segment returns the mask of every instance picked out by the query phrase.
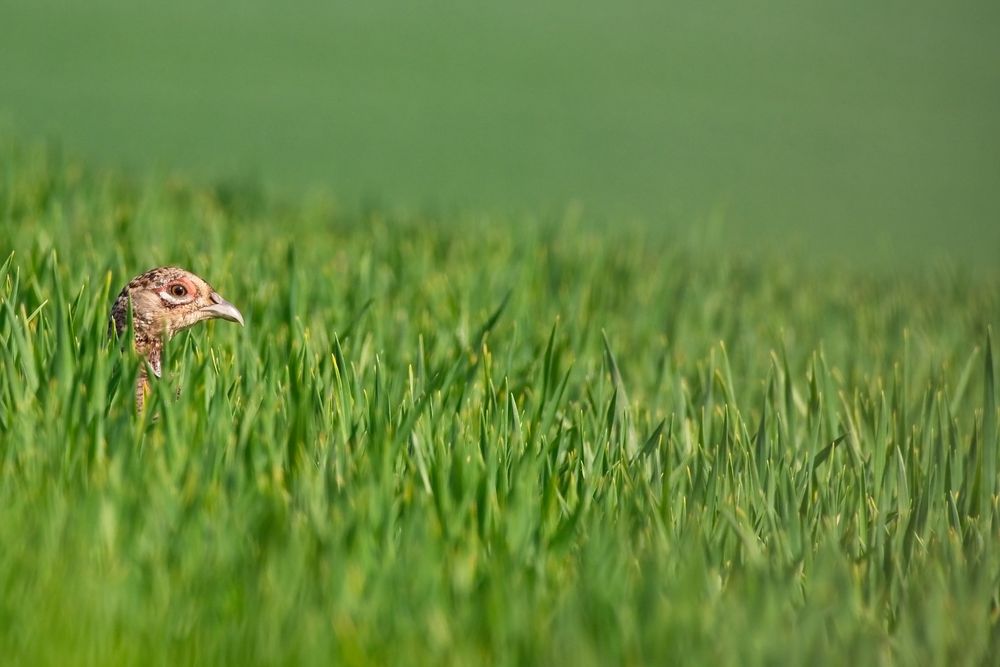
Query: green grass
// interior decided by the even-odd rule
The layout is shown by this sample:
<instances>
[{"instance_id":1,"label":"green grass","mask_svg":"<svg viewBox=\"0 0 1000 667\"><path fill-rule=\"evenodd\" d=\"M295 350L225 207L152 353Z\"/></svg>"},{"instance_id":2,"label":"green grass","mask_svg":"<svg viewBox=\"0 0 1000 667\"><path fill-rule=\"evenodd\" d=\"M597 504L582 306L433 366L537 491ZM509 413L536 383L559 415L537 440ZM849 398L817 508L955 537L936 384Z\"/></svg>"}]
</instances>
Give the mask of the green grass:
<instances>
[{"instance_id":1,"label":"green grass","mask_svg":"<svg viewBox=\"0 0 1000 667\"><path fill-rule=\"evenodd\" d=\"M877 270L785 252L741 254L707 233L676 237L642 228L594 226L572 212L533 220L398 214L377 207L359 215L342 214L322 193L292 201L249 187L134 178L93 169L42 150L7 145L0 161L0 618L0 655L11 664L764 664L981 664L1000 653L1000 461L994 328L1000 320L1000 276L993 268L946 265ZM174 339L144 416L135 416L130 393L138 363L106 340L107 312L117 290L131 275L164 262L183 264L204 276L244 312L247 327L212 322Z\"/></svg>"}]
</instances>

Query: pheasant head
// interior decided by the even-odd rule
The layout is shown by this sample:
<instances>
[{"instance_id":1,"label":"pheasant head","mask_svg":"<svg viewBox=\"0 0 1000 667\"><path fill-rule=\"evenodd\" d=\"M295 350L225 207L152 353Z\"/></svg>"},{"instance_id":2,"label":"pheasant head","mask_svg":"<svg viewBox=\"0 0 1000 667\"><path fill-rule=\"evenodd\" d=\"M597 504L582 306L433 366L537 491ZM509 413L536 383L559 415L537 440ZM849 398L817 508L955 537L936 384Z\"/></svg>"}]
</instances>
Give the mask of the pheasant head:
<instances>
[{"instance_id":1,"label":"pheasant head","mask_svg":"<svg viewBox=\"0 0 1000 667\"><path fill-rule=\"evenodd\" d=\"M176 333L204 320L219 318L244 325L243 316L236 307L221 296L201 277L178 267L160 267L148 271L132 279L120 292L113 305L110 316L109 336L113 328L120 336L127 328L129 304L132 309L135 350L143 356L156 378L161 376L161 358L163 345ZM145 363L140 371L135 393L137 410L141 411L148 386L148 376Z\"/></svg>"}]
</instances>

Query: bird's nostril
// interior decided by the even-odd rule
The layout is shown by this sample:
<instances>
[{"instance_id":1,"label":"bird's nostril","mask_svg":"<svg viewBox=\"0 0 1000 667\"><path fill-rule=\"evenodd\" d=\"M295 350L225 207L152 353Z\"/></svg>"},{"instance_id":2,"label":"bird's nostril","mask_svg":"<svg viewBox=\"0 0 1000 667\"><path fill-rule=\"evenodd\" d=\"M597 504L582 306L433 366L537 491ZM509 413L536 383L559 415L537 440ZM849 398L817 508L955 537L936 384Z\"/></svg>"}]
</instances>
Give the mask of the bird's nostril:
<instances>
[{"instance_id":1,"label":"bird's nostril","mask_svg":"<svg viewBox=\"0 0 1000 667\"><path fill-rule=\"evenodd\" d=\"M211 300L216 304L220 304L226 301L217 292L213 291L210 295Z\"/></svg>"}]
</instances>

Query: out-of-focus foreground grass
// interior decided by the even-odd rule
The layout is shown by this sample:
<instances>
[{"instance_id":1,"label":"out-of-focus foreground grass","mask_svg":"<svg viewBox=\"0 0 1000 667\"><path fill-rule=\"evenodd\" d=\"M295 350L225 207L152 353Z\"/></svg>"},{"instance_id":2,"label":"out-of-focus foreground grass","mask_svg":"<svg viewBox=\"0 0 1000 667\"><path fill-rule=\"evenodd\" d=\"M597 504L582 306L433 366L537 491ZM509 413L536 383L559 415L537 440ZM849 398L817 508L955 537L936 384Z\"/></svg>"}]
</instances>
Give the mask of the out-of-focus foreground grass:
<instances>
[{"instance_id":1,"label":"out-of-focus foreground grass","mask_svg":"<svg viewBox=\"0 0 1000 667\"><path fill-rule=\"evenodd\" d=\"M994 270L943 266L878 272L776 253L742 255L713 241L619 226L613 232L569 215L532 221L393 216L379 209L344 217L322 195L295 202L273 198L252 187L193 185L178 179L130 179L39 151L7 146L0 161L0 224L4 230L0 292L0 654L13 664L741 664L980 664L999 653L1000 524L995 346L986 332L1000 321L1000 279ZM169 261L203 274L245 312L247 328L210 324L175 338L146 413L137 418L130 398L137 362L106 341L107 310L119 286L140 270Z\"/></svg>"}]
</instances>

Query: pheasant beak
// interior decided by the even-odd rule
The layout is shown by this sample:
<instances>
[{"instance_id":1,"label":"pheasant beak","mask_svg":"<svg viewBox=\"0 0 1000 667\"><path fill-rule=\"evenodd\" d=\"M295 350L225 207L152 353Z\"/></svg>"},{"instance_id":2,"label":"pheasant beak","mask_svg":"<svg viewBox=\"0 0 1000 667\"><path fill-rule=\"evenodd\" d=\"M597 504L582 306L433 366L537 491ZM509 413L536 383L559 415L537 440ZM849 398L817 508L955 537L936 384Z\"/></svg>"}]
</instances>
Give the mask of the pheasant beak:
<instances>
[{"instance_id":1,"label":"pheasant beak","mask_svg":"<svg viewBox=\"0 0 1000 667\"><path fill-rule=\"evenodd\" d=\"M237 323L244 327L244 318L238 309L216 292L212 291L210 298L213 303L200 309L205 314L207 318L218 318Z\"/></svg>"}]
</instances>

